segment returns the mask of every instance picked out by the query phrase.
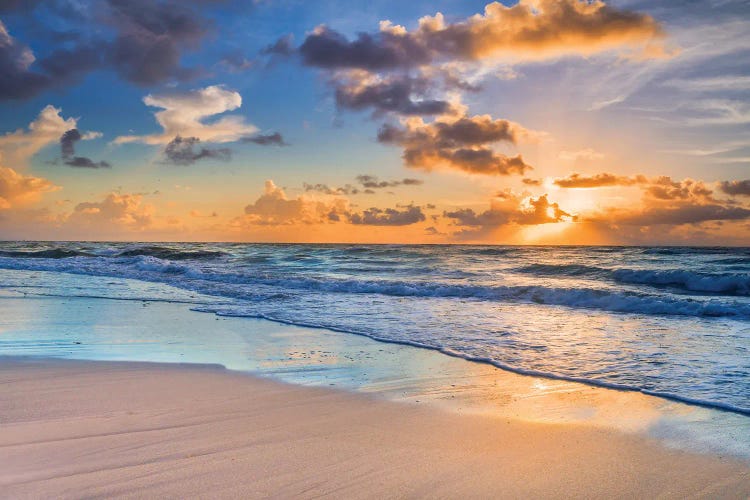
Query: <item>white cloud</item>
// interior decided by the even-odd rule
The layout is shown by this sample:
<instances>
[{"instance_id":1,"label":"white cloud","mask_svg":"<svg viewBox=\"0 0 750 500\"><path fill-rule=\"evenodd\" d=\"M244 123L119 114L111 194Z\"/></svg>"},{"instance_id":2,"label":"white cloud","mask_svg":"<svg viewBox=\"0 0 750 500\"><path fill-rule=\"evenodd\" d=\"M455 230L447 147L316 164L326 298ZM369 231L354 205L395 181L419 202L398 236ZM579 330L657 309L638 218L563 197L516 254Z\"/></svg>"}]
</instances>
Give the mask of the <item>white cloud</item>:
<instances>
[{"instance_id":1,"label":"white cloud","mask_svg":"<svg viewBox=\"0 0 750 500\"><path fill-rule=\"evenodd\" d=\"M62 110L49 104L41 111L36 119L30 123L27 130L20 129L0 136L0 157L5 164L18 168L25 165L32 156L48 145L59 143L60 138L66 131L77 128L77 118L63 118L61 114ZM83 132L81 137L86 140L102 137L100 132Z\"/></svg>"},{"instance_id":2,"label":"white cloud","mask_svg":"<svg viewBox=\"0 0 750 500\"><path fill-rule=\"evenodd\" d=\"M228 115L206 124L208 118L240 108L242 104L242 96L237 92L228 90L221 86L216 85L190 91L158 95L148 95L142 100L146 105L163 109L155 113L156 120L163 129L160 134L119 136L115 140L116 144L139 142L155 145L167 144L177 136L186 137L196 137L203 142L225 143L236 141L243 137L256 133L258 128L246 122L242 115Z\"/></svg>"}]
</instances>

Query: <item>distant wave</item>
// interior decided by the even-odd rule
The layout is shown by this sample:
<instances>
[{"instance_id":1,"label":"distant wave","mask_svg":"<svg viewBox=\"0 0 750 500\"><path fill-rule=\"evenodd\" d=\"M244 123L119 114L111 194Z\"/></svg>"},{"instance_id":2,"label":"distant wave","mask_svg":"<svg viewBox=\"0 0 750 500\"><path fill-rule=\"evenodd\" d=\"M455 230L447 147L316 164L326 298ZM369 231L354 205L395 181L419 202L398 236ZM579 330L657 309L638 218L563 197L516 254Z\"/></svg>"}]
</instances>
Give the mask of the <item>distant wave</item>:
<instances>
[{"instance_id":1,"label":"distant wave","mask_svg":"<svg viewBox=\"0 0 750 500\"><path fill-rule=\"evenodd\" d=\"M559 275L566 276L603 276L608 274L609 270L603 268L578 264L556 264L534 263L514 269L514 271L534 275L544 275L555 276Z\"/></svg>"},{"instance_id":2,"label":"distant wave","mask_svg":"<svg viewBox=\"0 0 750 500\"><path fill-rule=\"evenodd\" d=\"M281 294L290 290L329 293L374 294L399 297L472 299L516 303L527 303L651 315L677 315L707 317L729 317L750 318L750 305L728 300L683 298L604 289L549 287L539 285L519 286L488 286L424 281L371 280L292 276L280 278L267 275L226 272L221 273L205 272L193 266L149 256L121 258L119 265L113 266L112 259L86 258L85 262L61 261L30 261L0 258L0 268L53 271L79 274L122 277L158 282L211 295L242 299L254 285L274 286ZM218 284L243 285L239 291L235 286L225 289L213 285Z\"/></svg>"},{"instance_id":3,"label":"distant wave","mask_svg":"<svg viewBox=\"0 0 750 500\"><path fill-rule=\"evenodd\" d=\"M114 255L117 257L145 256L149 256L165 260L211 259L218 258L228 255L225 252L204 250L177 250L172 248L157 246L144 246L125 250Z\"/></svg>"},{"instance_id":4,"label":"distant wave","mask_svg":"<svg viewBox=\"0 0 750 500\"><path fill-rule=\"evenodd\" d=\"M724 247L647 247L642 249L642 254L649 255L676 255L699 254L730 254L741 253L748 254L750 250L746 248Z\"/></svg>"},{"instance_id":5,"label":"distant wave","mask_svg":"<svg viewBox=\"0 0 750 500\"><path fill-rule=\"evenodd\" d=\"M26 251L18 250L6 250L0 251L0 257L20 258L47 259L60 259L81 256L87 256L92 257L95 255L90 253L62 248Z\"/></svg>"},{"instance_id":6,"label":"distant wave","mask_svg":"<svg viewBox=\"0 0 750 500\"><path fill-rule=\"evenodd\" d=\"M676 286L690 291L720 293L738 295L750 295L750 274L746 273L722 274L714 274L680 270L642 270L620 269L612 272L614 279L623 283L638 284Z\"/></svg>"},{"instance_id":7,"label":"distant wave","mask_svg":"<svg viewBox=\"0 0 750 500\"><path fill-rule=\"evenodd\" d=\"M670 286L693 292L700 292L730 295L750 295L750 273L710 273L672 269L651 270L645 269L612 269L576 264L531 264L513 270L522 273L547 276L564 276L602 278L608 278L621 283L657 286Z\"/></svg>"}]
</instances>

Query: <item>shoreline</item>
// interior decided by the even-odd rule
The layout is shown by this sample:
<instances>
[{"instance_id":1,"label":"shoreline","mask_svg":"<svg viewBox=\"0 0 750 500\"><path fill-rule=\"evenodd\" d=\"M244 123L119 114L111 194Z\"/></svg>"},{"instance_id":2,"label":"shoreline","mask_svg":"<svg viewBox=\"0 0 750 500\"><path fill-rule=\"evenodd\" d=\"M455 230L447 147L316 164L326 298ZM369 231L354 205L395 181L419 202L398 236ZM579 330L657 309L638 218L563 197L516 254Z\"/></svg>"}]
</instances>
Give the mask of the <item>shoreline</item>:
<instances>
[{"instance_id":1,"label":"shoreline","mask_svg":"<svg viewBox=\"0 0 750 500\"><path fill-rule=\"evenodd\" d=\"M397 402L433 406L453 413L507 418L533 423L582 425L655 439L667 447L711 455L726 455L750 462L750 420L746 415L693 405L646 394L517 373L485 363L474 362L435 350L376 340L368 336L347 334L325 329L300 327L262 319L220 316L192 311L180 303L109 300L80 297L42 297L16 298L0 296L0 364L7 355L106 361L158 362L221 365L226 369L305 386L333 387Z\"/></svg>"},{"instance_id":2,"label":"shoreline","mask_svg":"<svg viewBox=\"0 0 750 500\"><path fill-rule=\"evenodd\" d=\"M319 330L361 337L379 343L423 350L468 362L486 366L523 377L531 377L554 381L568 382L599 389L619 391L653 397L676 403L710 410L730 413L745 417L750 417L750 408L712 401L707 401L669 393L657 391L621 384L602 382L592 379L561 375L554 373L517 368L488 358L470 356L441 347L436 347L413 341L390 339L364 333L332 327L290 321L262 316L251 316L232 314L194 308L194 303L189 301L114 297L104 296L89 296L39 295L29 297L20 294L3 296L0 289L0 300L10 298L71 299L133 302L141 304L164 304L185 306L189 312L212 315L223 319L258 320L303 329Z\"/></svg>"},{"instance_id":3,"label":"shoreline","mask_svg":"<svg viewBox=\"0 0 750 500\"><path fill-rule=\"evenodd\" d=\"M144 495L236 497L242 495L369 497L378 496L552 496L586 494L590 496L745 497L750 494L750 466L734 459L669 449L655 439L577 424L532 423L499 416L451 413L429 405L409 405L342 390L320 387L302 387L206 365L7 358L0 361L0 447L7 458L0 480L7 495L20 498L44 496L58 497Z\"/></svg>"}]
</instances>

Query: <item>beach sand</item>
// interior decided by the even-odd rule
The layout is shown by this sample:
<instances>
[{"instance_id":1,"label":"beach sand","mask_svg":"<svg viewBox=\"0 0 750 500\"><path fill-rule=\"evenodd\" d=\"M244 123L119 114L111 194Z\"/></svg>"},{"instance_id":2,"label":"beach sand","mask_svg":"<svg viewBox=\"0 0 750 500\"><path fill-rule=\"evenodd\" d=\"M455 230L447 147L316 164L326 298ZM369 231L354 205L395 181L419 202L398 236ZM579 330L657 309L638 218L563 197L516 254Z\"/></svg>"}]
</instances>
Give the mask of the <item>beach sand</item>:
<instances>
[{"instance_id":1,"label":"beach sand","mask_svg":"<svg viewBox=\"0 0 750 500\"><path fill-rule=\"evenodd\" d=\"M323 495L348 498L383 497L712 497L747 498L750 493L750 466L732 459L671 450L648 438L585 425L532 423L485 415L464 415L443 411L433 405L397 403L350 392L290 385L209 366L4 358L0 363L0 494L4 498L62 498L106 496L182 498L313 497Z\"/></svg>"}]
</instances>

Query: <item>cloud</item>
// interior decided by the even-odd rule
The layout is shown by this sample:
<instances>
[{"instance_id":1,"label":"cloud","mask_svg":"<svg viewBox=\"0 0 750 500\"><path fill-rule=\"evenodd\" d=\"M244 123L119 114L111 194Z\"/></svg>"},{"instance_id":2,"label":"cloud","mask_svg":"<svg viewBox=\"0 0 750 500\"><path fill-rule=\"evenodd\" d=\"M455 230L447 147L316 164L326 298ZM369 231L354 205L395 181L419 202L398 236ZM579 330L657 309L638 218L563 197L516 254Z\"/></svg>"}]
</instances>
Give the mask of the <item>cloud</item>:
<instances>
[{"instance_id":1,"label":"cloud","mask_svg":"<svg viewBox=\"0 0 750 500\"><path fill-rule=\"evenodd\" d=\"M750 196L750 179L746 180L724 181L720 183L720 190L725 193L734 196Z\"/></svg>"},{"instance_id":2,"label":"cloud","mask_svg":"<svg viewBox=\"0 0 750 500\"><path fill-rule=\"evenodd\" d=\"M64 164L76 168L85 168L94 169L111 168L112 165L106 161L99 161L97 162L87 157L76 156L64 160Z\"/></svg>"},{"instance_id":3,"label":"cloud","mask_svg":"<svg viewBox=\"0 0 750 500\"><path fill-rule=\"evenodd\" d=\"M616 225L627 225L644 226L696 224L709 221L733 221L750 219L750 209L738 206L729 206L716 203L704 204L691 204L684 203L674 206L651 206L639 210L627 212L614 210L607 211L604 216L588 218L589 221L599 222L603 221Z\"/></svg>"},{"instance_id":4,"label":"cloud","mask_svg":"<svg viewBox=\"0 0 750 500\"><path fill-rule=\"evenodd\" d=\"M59 190L60 188L47 179L36 177L23 175L10 168L0 166L0 209L7 209L18 204L23 204L32 202L37 200L42 194Z\"/></svg>"},{"instance_id":5,"label":"cloud","mask_svg":"<svg viewBox=\"0 0 750 500\"><path fill-rule=\"evenodd\" d=\"M244 137L240 140L245 143L251 143L263 146L275 145L278 146L288 146L283 137L279 132L268 134L259 134L247 137Z\"/></svg>"},{"instance_id":6,"label":"cloud","mask_svg":"<svg viewBox=\"0 0 750 500\"><path fill-rule=\"evenodd\" d=\"M641 174L633 177L621 176L609 173L602 173L590 176L581 175L577 173L573 173L564 178L555 179L553 183L558 186L564 188L593 188L617 186L630 186L638 184L645 184L651 181Z\"/></svg>"},{"instance_id":7,"label":"cloud","mask_svg":"<svg viewBox=\"0 0 750 500\"><path fill-rule=\"evenodd\" d=\"M531 186L538 186L542 185L542 179L523 178L522 181L523 184Z\"/></svg>"},{"instance_id":8,"label":"cloud","mask_svg":"<svg viewBox=\"0 0 750 500\"><path fill-rule=\"evenodd\" d=\"M105 161L101 161L97 162L87 157L75 156L75 144L85 137L75 128L65 132L60 139L61 154L65 165L77 168L87 168L92 169L111 168L111 164ZM88 134L94 138L99 134Z\"/></svg>"},{"instance_id":9,"label":"cloud","mask_svg":"<svg viewBox=\"0 0 750 500\"><path fill-rule=\"evenodd\" d=\"M227 148L209 148L201 147L197 150L193 148L201 141L196 137L189 137L183 138L177 135L165 148L164 152L165 158L164 162L176 165L191 165L202 159L211 159L223 161L228 161L231 157L231 150Z\"/></svg>"},{"instance_id":10,"label":"cloud","mask_svg":"<svg viewBox=\"0 0 750 500\"><path fill-rule=\"evenodd\" d=\"M738 221L750 218L750 210L730 200L720 200L715 197L713 191L703 181L690 179L676 181L669 177L664 176L651 179L640 186L643 196L639 206L632 208L609 207L583 218L588 222L602 223L614 228L621 226L676 226L690 224L698 224L710 221ZM723 183L718 186L723 189Z\"/></svg>"},{"instance_id":11,"label":"cloud","mask_svg":"<svg viewBox=\"0 0 750 500\"><path fill-rule=\"evenodd\" d=\"M65 132L60 138L61 154L63 158L67 158L73 156L75 153L75 143L81 140L82 136L78 130L74 128Z\"/></svg>"},{"instance_id":12,"label":"cloud","mask_svg":"<svg viewBox=\"0 0 750 500\"><path fill-rule=\"evenodd\" d=\"M249 59L239 51L233 51L228 53L223 57L221 59L218 64L222 66L230 72L235 73L245 71L255 67L258 61L251 59Z\"/></svg>"},{"instance_id":13,"label":"cloud","mask_svg":"<svg viewBox=\"0 0 750 500\"><path fill-rule=\"evenodd\" d=\"M339 108L355 110L373 109L376 116L388 112L406 116L439 115L450 112L452 107L450 102L446 100L427 97L433 85L429 78L404 75L383 77L366 72L350 72L344 77L334 78L336 104Z\"/></svg>"},{"instance_id":14,"label":"cloud","mask_svg":"<svg viewBox=\"0 0 750 500\"><path fill-rule=\"evenodd\" d=\"M694 202L710 202L715 201L712 195L712 190L706 186L704 182L690 179L686 179L681 181L674 181L669 177L663 176L652 180L652 184L645 188L645 195L653 199L663 201L684 200Z\"/></svg>"},{"instance_id":15,"label":"cloud","mask_svg":"<svg viewBox=\"0 0 750 500\"><path fill-rule=\"evenodd\" d=\"M416 118L406 121L404 129L386 123L378 132L378 140L383 143L403 146L403 159L407 166L429 170L441 166L471 173L490 175L500 175L521 174L532 168L522 160L522 156L508 157L491 150L489 144L500 142L517 143L520 139L533 137L534 133L525 129L518 124L505 120L493 120L488 114L469 117L447 118L428 123Z\"/></svg>"},{"instance_id":16,"label":"cloud","mask_svg":"<svg viewBox=\"0 0 750 500\"><path fill-rule=\"evenodd\" d=\"M574 151L568 151L566 150L562 151L558 154L558 158L562 160L571 161L585 160L589 161L593 161L603 159L604 155L591 148L587 148L582 150Z\"/></svg>"},{"instance_id":17,"label":"cloud","mask_svg":"<svg viewBox=\"0 0 750 500\"><path fill-rule=\"evenodd\" d=\"M376 189L392 188L400 186L411 186L422 185L423 181L419 179L409 178L404 178L400 180L391 180L389 181L381 180L376 176L364 174L356 176L356 181L363 189L357 187L350 184L346 184L341 187L331 187L326 184L314 184L304 183L303 186L306 192L317 192L322 194L338 196L345 196L361 194L374 194Z\"/></svg>"},{"instance_id":18,"label":"cloud","mask_svg":"<svg viewBox=\"0 0 750 500\"><path fill-rule=\"evenodd\" d=\"M61 8L56 3L51 6L59 14L54 25L41 15L34 17L34 21L45 28L51 37L59 33L59 22L69 22L72 18L77 23L66 32L65 40L69 46L57 49L38 60L30 48L10 35L4 24L0 21L0 84L0 99L24 99L69 83L96 69L112 69L127 81L146 86L174 80L183 81L199 75L202 71L195 68L187 68L181 65L182 52L198 48L201 41L211 29L211 24L204 15L191 8L188 2L140 0L105 0L96 4L96 8ZM0 4L0 12L19 9L17 1ZM102 25L110 27L111 31L101 30ZM28 12L34 9L29 2ZM97 28L86 29L89 25Z\"/></svg>"},{"instance_id":19,"label":"cloud","mask_svg":"<svg viewBox=\"0 0 750 500\"><path fill-rule=\"evenodd\" d=\"M0 100L24 99L32 97L44 91L70 82L94 68L99 64L99 55L95 48L87 45L80 45L70 49L59 49L54 51L46 57L38 61L30 47L10 35L4 23L0 19Z\"/></svg>"},{"instance_id":20,"label":"cloud","mask_svg":"<svg viewBox=\"0 0 750 500\"><path fill-rule=\"evenodd\" d=\"M33 10L42 0L0 0L0 13L9 13L19 11L23 11L25 12Z\"/></svg>"},{"instance_id":21,"label":"cloud","mask_svg":"<svg viewBox=\"0 0 750 500\"><path fill-rule=\"evenodd\" d=\"M280 56L285 57L292 56L295 52L294 41L294 37L291 33L281 37L272 44L270 44L263 48L260 53L264 55Z\"/></svg>"},{"instance_id":22,"label":"cloud","mask_svg":"<svg viewBox=\"0 0 750 500\"><path fill-rule=\"evenodd\" d=\"M327 195L338 196L346 196L359 194L361 192L357 187L347 184L341 187L331 187L326 184L319 183L315 184L304 183L303 187L306 192L316 192Z\"/></svg>"},{"instance_id":23,"label":"cloud","mask_svg":"<svg viewBox=\"0 0 750 500\"><path fill-rule=\"evenodd\" d=\"M0 153L4 162L16 166L24 165L27 160L43 148L51 144L58 143L63 135L68 131L77 128L77 118L64 119L61 115L62 109L49 105L42 109L37 118L29 124L28 130L20 129L0 136ZM96 138L102 135L96 132L87 132L80 135L83 140Z\"/></svg>"},{"instance_id":24,"label":"cloud","mask_svg":"<svg viewBox=\"0 0 750 500\"><path fill-rule=\"evenodd\" d=\"M182 50L196 48L209 30L210 25L205 17L187 6L185 2L141 0L106 0L110 8L105 20L116 29L116 35L113 41L105 47L107 60L123 78L140 85L151 85L170 80L185 80L198 75L198 70L183 67L180 62Z\"/></svg>"},{"instance_id":25,"label":"cloud","mask_svg":"<svg viewBox=\"0 0 750 500\"><path fill-rule=\"evenodd\" d=\"M385 181L378 180L378 177L370 175L358 175L356 178L359 183L365 188L374 189L388 188L397 187L403 185L419 185L424 184L422 180L411 178L405 178L401 180Z\"/></svg>"},{"instance_id":26,"label":"cloud","mask_svg":"<svg viewBox=\"0 0 750 500\"><path fill-rule=\"evenodd\" d=\"M152 206L142 204L142 195L132 194L122 194L113 192L109 194L100 202L84 202L76 205L73 212L67 219L67 224L81 231L100 231L111 232L114 228L139 231L149 228L153 224L154 216L154 210Z\"/></svg>"},{"instance_id":27,"label":"cloud","mask_svg":"<svg viewBox=\"0 0 750 500\"><path fill-rule=\"evenodd\" d=\"M357 225L390 226L402 226L409 225L424 221L426 218L421 207L412 205L399 208L390 208L382 209L374 207L363 211L362 213L353 213L349 214L349 223Z\"/></svg>"},{"instance_id":28,"label":"cloud","mask_svg":"<svg viewBox=\"0 0 750 500\"><path fill-rule=\"evenodd\" d=\"M245 217L235 222L240 225L246 224L255 225L284 225L301 223L310 224L339 220L339 214L346 213L348 202L342 199L336 199L328 201L317 200L304 197L300 197L293 199L288 199L284 191L271 180L266 180L263 194L253 203L245 207Z\"/></svg>"},{"instance_id":29,"label":"cloud","mask_svg":"<svg viewBox=\"0 0 750 500\"><path fill-rule=\"evenodd\" d=\"M373 71L415 67L448 60L479 60L489 58L503 58L515 60L534 60L571 54L588 55L607 50L629 48L649 49L648 54L658 56L663 32L659 24L648 15L611 7L600 1L593 2L574 0L522 0L509 8L497 2L486 4L484 12L455 23L447 23L442 14L420 18L417 29L410 31L386 21L382 22L378 33L361 33L351 41L338 32L321 25L307 36L299 48L304 64L327 69L362 69Z\"/></svg>"},{"instance_id":30,"label":"cloud","mask_svg":"<svg viewBox=\"0 0 750 500\"><path fill-rule=\"evenodd\" d=\"M241 115L227 115L205 124L206 119L240 108L242 104L242 98L238 92L229 90L217 85L189 91L146 96L143 100L146 105L163 109L155 113L155 118L163 129L163 133L150 135L138 136L134 135L117 137L114 143L142 142L155 145L169 144L176 136L197 138L201 141L219 143L234 142L257 132L257 128L245 122Z\"/></svg>"},{"instance_id":31,"label":"cloud","mask_svg":"<svg viewBox=\"0 0 750 500\"><path fill-rule=\"evenodd\" d=\"M522 196L509 191L505 191L498 194L492 199L488 210L478 213L471 209L460 209L453 211L446 211L443 215L446 219L451 219L456 226L466 226L486 230L493 229L507 224L528 225L534 225L577 220L577 216L571 214L561 209L557 203L550 202L546 194L536 198Z\"/></svg>"}]
</instances>

